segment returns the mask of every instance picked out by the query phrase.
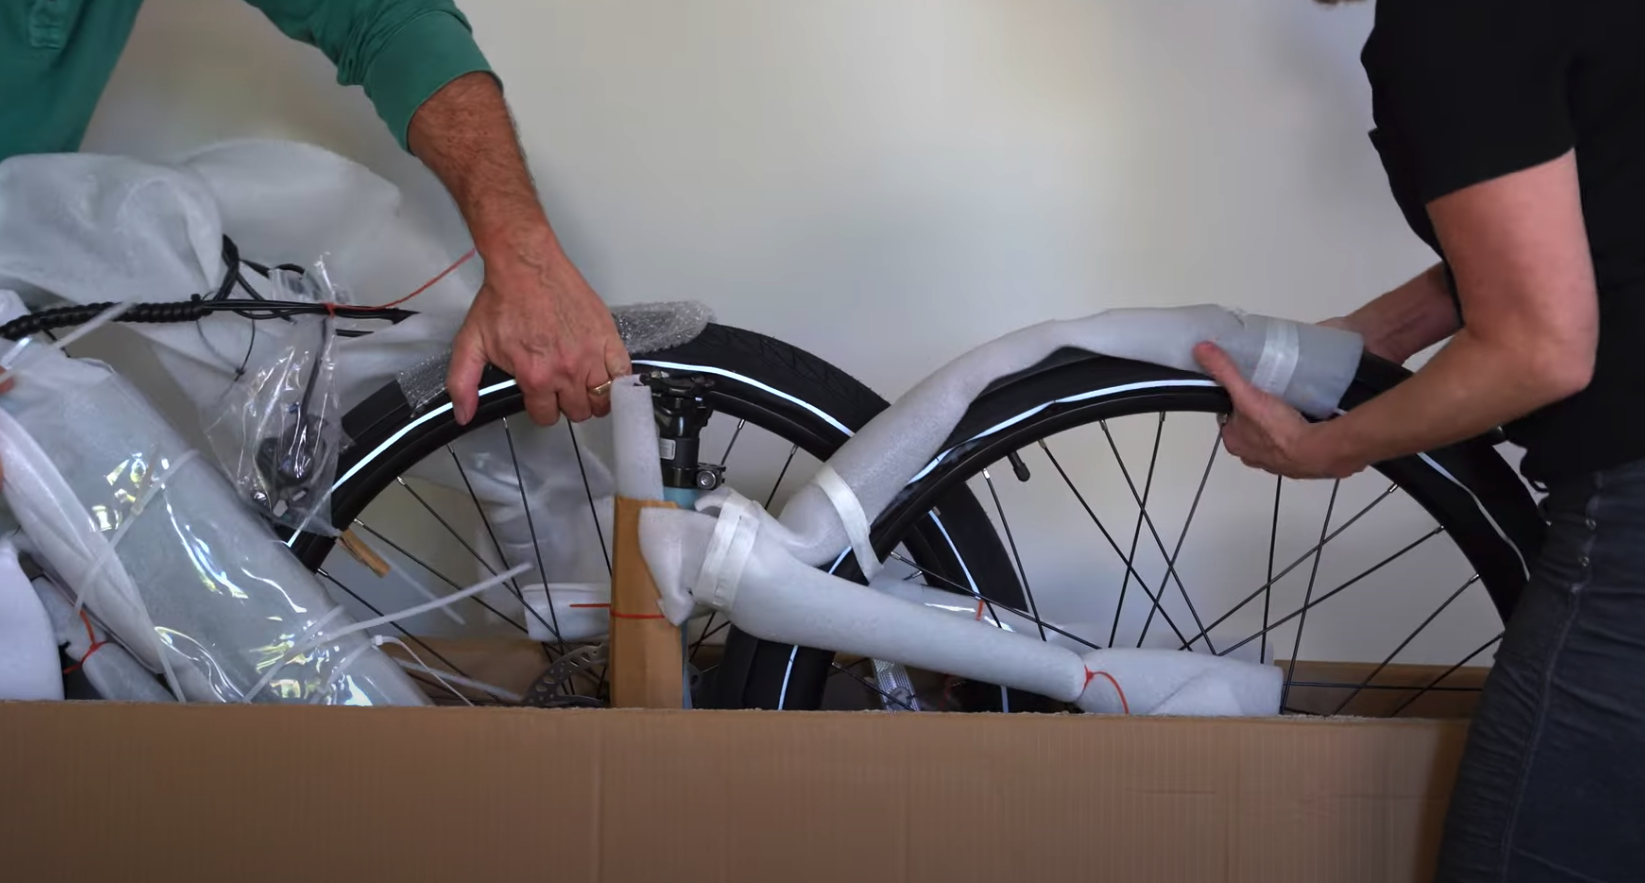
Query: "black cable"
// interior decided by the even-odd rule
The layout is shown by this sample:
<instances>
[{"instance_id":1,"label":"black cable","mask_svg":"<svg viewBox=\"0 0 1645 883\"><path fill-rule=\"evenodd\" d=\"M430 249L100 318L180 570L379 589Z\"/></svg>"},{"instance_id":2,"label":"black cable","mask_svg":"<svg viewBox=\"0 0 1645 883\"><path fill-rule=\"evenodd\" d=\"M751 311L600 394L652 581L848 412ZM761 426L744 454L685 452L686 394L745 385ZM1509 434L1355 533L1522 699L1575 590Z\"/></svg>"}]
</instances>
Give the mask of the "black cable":
<instances>
[{"instance_id":1,"label":"black cable","mask_svg":"<svg viewBox=\"0 0 1645 883\"><path fill-rule=\"evenodd\" d=\"M284 318L297 315L328 313L345 319L373 319L396 323L415 315L415 311L393 308L356 307L297 301L260 301L255 311L245 309L239 300L211 300L198 298L185 301L135 304L113 321L124 323L149 324L170 324L195 322L213 313L225 311L241 315L256 312L264 315L247 317L257 319ZM55 329L82 325L117 305L113 301L48 309L22 316L0 326L0 338L14 340Z\"/></svg>"}]
</instances>

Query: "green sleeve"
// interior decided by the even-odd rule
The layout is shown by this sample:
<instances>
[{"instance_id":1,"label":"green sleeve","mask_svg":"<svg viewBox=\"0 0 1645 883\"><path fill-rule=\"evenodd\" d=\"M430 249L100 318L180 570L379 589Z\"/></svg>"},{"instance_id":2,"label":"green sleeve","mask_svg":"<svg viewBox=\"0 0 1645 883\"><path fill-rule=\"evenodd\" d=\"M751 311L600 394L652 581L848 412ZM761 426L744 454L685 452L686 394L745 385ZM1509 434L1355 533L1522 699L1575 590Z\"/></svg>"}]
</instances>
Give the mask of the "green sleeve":
<instances>
[{"instance_id":1,"label":"green sleeve","mask_svg":"<svg viewBox=\"0 0 1645 883\"><path fill-rule=\"evenodd\" d=\"M415 111L439 89L463 74L491 69L474 40L468 21L451 0L248 0L288 36L319 48L336 66L339 84L361 86L403 149L407 146L408 126Z\"/></svg>"}]
</instances>

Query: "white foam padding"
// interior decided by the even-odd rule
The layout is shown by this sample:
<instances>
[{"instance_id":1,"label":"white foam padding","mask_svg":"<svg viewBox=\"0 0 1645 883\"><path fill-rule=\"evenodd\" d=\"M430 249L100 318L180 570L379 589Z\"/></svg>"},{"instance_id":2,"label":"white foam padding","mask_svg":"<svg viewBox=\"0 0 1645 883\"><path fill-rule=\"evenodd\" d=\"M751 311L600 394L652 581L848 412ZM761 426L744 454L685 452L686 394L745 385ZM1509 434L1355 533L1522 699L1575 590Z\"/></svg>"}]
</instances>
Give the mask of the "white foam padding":
<instances>
[{"instance_id":1,"label":"white foam padding","mask_svg":"<svg viewBox=\"0 0 1645 883\"><path fill-rule=\"evenodd\" d=\"M1085 669L1093 674L1078 701L1079 708L1090 713L1129 713L1135 715L1217 716L1266 716L1279 714L1284 673L1278 667L1230 659L1211 654L1159 649L1106 649L1087 652L1082 661Z\"/></svg>"},{"instance_id":2,"label":"white foam padding","mask_svg":"<svg viewBox=\"0 0 1645 883\"><path fill-rule=\"evenodd\" d=\"M350 623L318 583L266 524L240 502L229 483L185 442L124 380L103 365L30 346L18 365L15 390L0 398L0 460L7 472L0 489L43 564L151 670L167 672L167 679L188 701L242 701L273 664L281 669L253 701L420 705L428 702L416 684L363 634L348 635L288 661L286 651L325 616L328 630L340 630ZM334 678L336 663L358 652L344 674Z\"/></svg>"},{"instance_id":3,"label":"white foam padding","mask_svg":"<svg viewBox=\"0 0 1645 883\"><path fill-rule=\"evenodd\" d=\"M1331 414L1356 373L1362 349L1362 338L1350 332L1278 318L1250 315L1212 304L1186 307L1114 309L1076 320L1045 322L1014 331L966 353L924 379L847 441L827 462L852 490L871 523L908 482L942 453L941 448L973 400L994 381L1037 364L1060 349L1071 348L1190 371L1200 371L1191 351L1201 341L1213 341L1227 351L1246 378L1261 373L1273 393L1316 418ZM831 562L849 542L834 504L814 481L796 491L778 518L791 529L798 558L816 566Z\"/></svg>"},{"instance_id":4,"label":"white foam padding","mask_svg":"<svg viewBox=\"0 0 1645 883\"><path fill-rule=\"evenodd\" d=\"M529 638L541 642L586 642L604 639L609 634L610 612L610 584L585 583L523 584L521 589L525 602L535 614L526 617Z\"/></svg>"},{"instance_id":5,"label":"white foam padding","mask_svg":"<svg viewBox=\"0 0 1645 883\"><path fill-rule=\"evenodd\" d=\"M81 669L99 696L111 701L152 702L176 701L151 671L145 668L120 644L110 640L110 635L93 622L88 633L86 621L76 614L72 602L49 578L41 577L33 580L33 586L52 623L57 642L65 647L68 657L82 661ZM91 652L95 641L101 644L96 651Z\"/></svg>"},{"instance_id":6,"label":"white foam padding","mask_svg":"<svg viewBox=\"0 0 1645 883\"><path fill-rule=\"evenodd\" d=\"M19 563L16 548L8 541L0 541L0 700L61 700L64 695L61 664L51 619Z\"/></svg>"},{"instance_id":7,"label":"white foam padding","mask_svg":"<svg viewBox=\"0 0 1645 883\"><path fill-rule=\"evenodd\" d=\"M115 300L172 301L215 291L225 275L221 239L231 237L245 260L323 268L327 277L353 304L378 305L402 298L442 273L471 247L460 217L445 202L421 200L413 206L393 183L352 160L314 145L271 139L240 139L207 145L170 160L155 162L87 153L19 156L0 161L0 289L16 289L33 308ZM462 462L461 472L445 456L426 458L407 472L464 494L472 482L480 505L503 547L505 565L543 562L535 581L583 581L606 572L588 509L582 474L563 425L546 429L522 420L509 423L516 456L511 456L500 426L483 428L452 445ZM338 340L334 349L338 397L344 412L398 377L408 367L449 355L450 343L484 277L484 262L473 258L405 304L419 314L393 325L371 322L372 334ZM143 339L198 412L210 413L244 358L264 359L284 343L286 322L259 322L218 312L196 323L124 325L116 332ZM671 345L713 318L705 308L690 303L620 308L619 322L642 348ZM600 516L609 522L612 481L604 450L585 444L581 457ZM505 588L485 593L487 601L512 616L520 602ZM257 290L269 294L268 282L247 268L241 275ZM480 532L473 545L493 551L490 537ZM170 414L174 421L194 421L195 414Z\"/></svg>"},{"instance_id":8,"label":"white foam padding","mask_svg":"<svg viewBox=\"0 0 1645 883\"><path fill-rule=\"evenodd\" d=\"M615 452L614 465L618 495L634 500L653 501L664 499L656 419L650 389L634 376L615 380L610 391Z\"/></svg>"},{"instance_id":9,"label":"white foam padding","mask_svg":"<svg viewBox=\"0 0 1645 883\"><path fill-rule=\"evenodd\" d=\"M1078 655L1067 649L1000 629L991 623L956 616L829 575L797 560L783 544L758 533L749 549L735 593L720 608L736 627L758 638L861 655L1029 691L1065 701L1074 701L1084 688L1085 672ZM705 513L666 509L648 509L641 513L641 549L658 584L687 585L702 568L717 521Z\"/></svg>"}]
</instances>

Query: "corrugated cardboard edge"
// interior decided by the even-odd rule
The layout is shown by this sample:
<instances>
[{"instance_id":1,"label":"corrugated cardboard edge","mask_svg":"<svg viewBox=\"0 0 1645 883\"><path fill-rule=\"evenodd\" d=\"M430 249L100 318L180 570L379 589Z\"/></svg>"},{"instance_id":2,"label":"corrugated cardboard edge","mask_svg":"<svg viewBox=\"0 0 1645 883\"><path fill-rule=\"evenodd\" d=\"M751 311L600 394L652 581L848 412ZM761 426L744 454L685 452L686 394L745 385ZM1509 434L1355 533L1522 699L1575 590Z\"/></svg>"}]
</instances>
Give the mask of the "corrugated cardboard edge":
<instances>
[{"instance_id":1,"label":"corrugated cardboard edge","mask_svg":"<svg viewBox=\"0 0 1645 883\"><path fill-rule=\"evenodd\" d=\"M627 880L942 881L1102 879L1147 883L1388 883L1426 880L1466 724L1458 721L1113 718L1092 716L673 711L156 706L101 703L0 704L0 794L8 879L279 880Z\"/></svg>"}]
</instances>

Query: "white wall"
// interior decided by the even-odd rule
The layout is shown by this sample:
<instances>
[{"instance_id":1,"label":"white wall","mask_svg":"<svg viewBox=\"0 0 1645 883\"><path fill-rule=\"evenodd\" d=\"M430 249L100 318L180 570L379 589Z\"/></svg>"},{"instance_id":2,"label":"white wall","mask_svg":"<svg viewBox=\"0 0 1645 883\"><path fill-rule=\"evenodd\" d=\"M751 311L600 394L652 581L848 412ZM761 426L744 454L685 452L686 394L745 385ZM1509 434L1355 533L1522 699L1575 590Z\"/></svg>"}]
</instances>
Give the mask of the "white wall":
<instances>
[{"instance_id":1,"label":"white wall","mask_svg":"<svg viewBox=\"0 0 1645 883\"><path fill-rule=\"evenodd\" d=\"M613 303L688 297L710 302L724 321L758 329L818 352L891 397L959 351L1021 324L1126 305L1214 301L1311 320L1341 313L1419 271L1432 255L1404 228L1368 139L1368 92L1357 57L1373 11L1369 4L1326 10L1304 0L861 0L827 2L468 0L463 5L506 86L553 220L585 275ZM319 52L286 40L251 7L229 1L149 0L85 147L153 157L227 135L269 135L313 141L369 163L431 207L449 208L428 174L395 146L358 89L339 89ZM1173 480L1196 481L1197 465Z\"/></svg>"}]
</instances>

